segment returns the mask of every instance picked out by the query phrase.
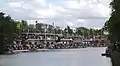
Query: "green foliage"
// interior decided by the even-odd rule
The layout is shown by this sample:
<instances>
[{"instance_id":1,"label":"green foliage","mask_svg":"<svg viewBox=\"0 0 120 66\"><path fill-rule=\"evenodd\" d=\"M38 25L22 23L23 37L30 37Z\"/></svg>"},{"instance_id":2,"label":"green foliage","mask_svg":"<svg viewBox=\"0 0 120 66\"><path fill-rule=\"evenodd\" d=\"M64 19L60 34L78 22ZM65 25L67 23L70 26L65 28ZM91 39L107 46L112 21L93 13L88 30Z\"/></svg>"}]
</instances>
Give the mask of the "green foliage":
<instances>
[{"instance_id":1,"label":"green foliage","mask_svg":"<svg viewBox=\"0 0 120 66\"><path fill-rule=\"evenodd\" d=\"M48 25L48 28L47 29L49 33L53 33L54 26L52 25Z\"/></svg>"},{"instance_id":2,"label":"green foliage","mask_svg":"<svg viewBox=\"0 0 120 66\"><path fill-rule=\"evenodd\" d=\"M28 29L34 29L34 25L33 24L29 24L31 25L28 25Z\"/></svg>"},{"instance_id":3,"label":"green foliage","mask_svg":"<svg viewBox=\"0 0 120 66\"><path fill-rule=\"evenodd\" d=\"M89 33L89 29L88 29L84 27L79 27L77 28L76 29L76 34L84 36L87 36Z\"/></svg>"},{"instance_id":4,"label":"green foliage","mask_svg":"<svg viewBox=\"0 0 120 66\"><path fill-rule=\"evenodd\" d=\"M111 16L108 21L107 20L104 26L105 28L109 33L109 39L113 42L115 42L120 41L120 0L113 0L110 4L112 8L112 11ZM113 38L114 38L114 39L113 40Z\"/></svg>"},{"instance_id":5,"label":"green foliage","mask_svg":"<svg viewBox=\"0 0 120 66\"><path fill-rule=\"evenodd\" d=\"M72 35L73 34L73 30L69 27L71 26L67 26L67 31L69 35Z\"/></svg>"},{"instance_id":6,"label":"green foliage","mask_svg":"<svg viewBox=\"0 0 120 66\"><path fill-rule=\"evenodd\" d=\"M9 44L10 43L11 43L13 39L11 39L14 32L15 33L19 33L19 29L16 28L16 26L18 22L17 22L10 18L12 17L8 16L3 16L6 14L2 12L0 12L0 29L4 31L0 31L1 35L7 36Z\"/></svg>"},{"instance_id":7,"label":"green foliage","mask_svg":"<svg viewBox=\"0 0 120 66\"><path fill-rule=\"evenodd\" d=\"M23 29L27 29L28 27L27 21L23 20L21 20L21 25L22 23L21 28Z\"/></svg>"},{"instance_id":8,"label":"green foliage","mask_svg":"<svg viewBox=\"0 0 120 66\"><path fill-rule=\"evenodd\" d=\"M5 13L1 12L0 13L0 53L4 53L5 49L4 51L6 43L9 44L11 44L13 41L14 40L13 33L19 33L19 29L16 28L16 26L18 22L17 22L12 19L11 18L10 16L6 16ZM6 41L5 39L6 37Z\"/></svg>"}]
</instances>

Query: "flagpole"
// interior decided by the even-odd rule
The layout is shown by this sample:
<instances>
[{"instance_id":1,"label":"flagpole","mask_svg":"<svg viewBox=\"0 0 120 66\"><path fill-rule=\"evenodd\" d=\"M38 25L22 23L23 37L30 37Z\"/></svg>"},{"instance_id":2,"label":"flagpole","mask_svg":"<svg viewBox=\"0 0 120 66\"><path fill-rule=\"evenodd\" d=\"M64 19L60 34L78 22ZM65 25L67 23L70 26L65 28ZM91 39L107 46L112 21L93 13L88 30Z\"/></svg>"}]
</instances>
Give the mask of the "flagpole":
<instances>
[{"instance_id":1,"label":"flagpole","mask_svg":"<svg viewBox=\"0 0 120 66\"><path fill-rule=\"evenodd\" d=\"M69 33L68 25L67 26L67 38Z\"/></svg>"},{"instance_id":2,"label":"flagpole","mask_svg":"<svg viewBox=\"0 0 120 66\"><path fill-rule=\"evenodd\" d=\"M46 34L47 24L45 27L45 44L46 42Z\"/></svg>"},{"instance_id":3,"label":"flagpole","mask_svg":"<svg viewBox=\"0 0 120 66\"><path fill-rule=\"evenodd\" d=\"M93 39L94 37L94 31L92 29Z\"/></svg>"},{"instance_id":4,"label":"flagpole","mask_svg":"<svg viewBox=\"0 0 120 66\"><path fill-rule=\"evenodd\" d=\"M84 30L82 30L83 35L83 39L85 37L84 34Z\"/></svg>"},{"instance_id":5,"label":"flagpole","mask_svg":"<svg viewBox=\"0 0 120 66\"><path fill-rule=\"evenodd\" d=\"M67 28L67 38L68 36L68 26Z\"/></svg>"},{"instance_id":6,"label":"flagpole","mask_svg":"<svg viewBox=\"0 0 120 66\"><path fill-rule=\"evenodd\" d=\"M55 37L56 37L55 34L55 26L53 21L54 33L54 40L56 40Z\"/></svg>"},{"instance_id":7,"label":"flagpole","mask_svg":"<svg viewBox=\"0 0 120 66\"><path fill-rule=\"evenodd\" d=\"M62 32L62 28L61 31L61 37L63 35Z\"/></svg>"}]
</instances>

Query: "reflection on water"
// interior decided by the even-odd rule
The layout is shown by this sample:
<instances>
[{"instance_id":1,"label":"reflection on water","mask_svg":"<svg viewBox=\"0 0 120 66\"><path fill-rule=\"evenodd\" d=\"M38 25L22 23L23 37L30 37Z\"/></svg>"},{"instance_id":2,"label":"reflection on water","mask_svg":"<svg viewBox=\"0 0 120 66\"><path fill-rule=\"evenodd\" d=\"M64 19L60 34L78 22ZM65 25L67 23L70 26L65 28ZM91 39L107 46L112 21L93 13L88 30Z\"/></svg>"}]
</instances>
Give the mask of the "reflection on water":
<instances>
[{"instance_id":1,"label":"reflection on water","mask_svg":"<svg viewBox=\"0 0 120 66\"><path fill-rule=\"evenodd\" d=\"M104 52L105 48L85 48L83 49L63 49L58 51L60 52L44 52L28 53L22 53L14 55L4 56L6 55L0 56L0 66L111 66L110 59L105 57L103 57L99 54L102 52Z\"/></svg>"}]
</instances>

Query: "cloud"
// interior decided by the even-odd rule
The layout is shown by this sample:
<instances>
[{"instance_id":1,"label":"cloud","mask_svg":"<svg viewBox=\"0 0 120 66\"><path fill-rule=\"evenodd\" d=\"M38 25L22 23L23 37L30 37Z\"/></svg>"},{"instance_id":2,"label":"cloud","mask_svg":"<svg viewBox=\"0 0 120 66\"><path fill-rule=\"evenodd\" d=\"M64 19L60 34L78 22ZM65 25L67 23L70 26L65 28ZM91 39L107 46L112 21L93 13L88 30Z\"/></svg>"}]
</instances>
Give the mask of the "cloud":
<instances>
[{"instance_id":1,"label":"cloud","mask_svg":"<svg viewBox=\"0 0 120 66\"><path fill-rule=\"evenodd\" d=\"M20 3L12 2L8 4L12 7L16 7L17 8L22 6L22 4Z\"/></svg>"},{"instance_id":2,"label":"cloud","mask_svg":"<svg viewBox=\"0 0 120 66\"><path fill-rule=\"evenodd\" d=\"M36 12L39 14L44 16L45 17L50 17L55 16L56 13L57 12L51 9L46 9L44 10L37 10Z\"/></svg>"},{"instance_id":3,"label":"cloud","mask_svg":"<svg viewBox=\"0 0 120 66\"><path fill-rule=\"evenodd\" d=\"M109 18L110 14L110 10L109 6L110 0L56 0L58 1L54 0L0 0L0 10L1 10L7 13L8 15L9 13L12 17L13 18L17 20L22 20L20 19L31 21L28 23L34 23L35 20L39 20L39 22L45 22L43 23L53 24L51 23L55 22L55 24L63 28L67 25L71 26L73 28L81 26L84 26L90 28L101 28L107 19Z\"/></svg>"}]
</instances>

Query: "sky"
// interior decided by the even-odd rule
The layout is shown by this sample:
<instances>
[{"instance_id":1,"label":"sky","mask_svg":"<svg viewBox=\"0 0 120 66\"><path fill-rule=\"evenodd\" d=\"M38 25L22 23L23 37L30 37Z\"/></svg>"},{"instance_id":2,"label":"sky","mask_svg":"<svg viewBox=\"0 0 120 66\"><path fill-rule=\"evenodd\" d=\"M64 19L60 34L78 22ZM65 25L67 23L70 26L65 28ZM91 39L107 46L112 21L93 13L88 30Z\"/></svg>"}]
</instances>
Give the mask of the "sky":
<instances>
[{"instance_id":1,"label":"sky","mask_svg":"<svg viewBox=\"0 0 120 66\"><path fill-rule=\"evenodd\" d=\"M10 15L13 19L18 20L27 20L29 24L35 24L35 22L37 19L40 24L40 22L43 23L52 24L54 21L54 24L61 27L62 28L66 27L68 24L71 28L82 27L93 28L97 29L98 28L102 28L104 24L109 18L110 17L110 13L111 9L109 7L110 0L0 0L0 10L4 12L8 15Z\"/></svg>"}]
</instances>

